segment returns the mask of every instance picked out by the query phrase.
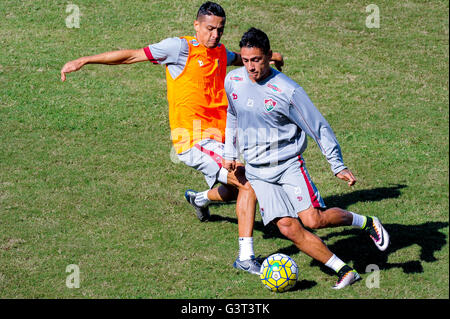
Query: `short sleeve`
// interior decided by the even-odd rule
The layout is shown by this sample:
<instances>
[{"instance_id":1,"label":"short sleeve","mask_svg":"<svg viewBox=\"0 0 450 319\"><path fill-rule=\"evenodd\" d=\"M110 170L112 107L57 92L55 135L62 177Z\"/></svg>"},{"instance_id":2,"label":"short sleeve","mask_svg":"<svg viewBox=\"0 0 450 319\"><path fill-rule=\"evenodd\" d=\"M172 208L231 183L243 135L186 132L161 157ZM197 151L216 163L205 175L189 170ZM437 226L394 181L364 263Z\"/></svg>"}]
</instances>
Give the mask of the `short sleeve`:
<instances>
[{"instance_id":1,"label":"short sleeve","mask_svg":"<svg viewBox=\"0 0 450 319\"><path fill-rule=\"evenodd\" d=\"M149 45L144 50L146 54L148 59L153 63L164 64L168 64L177 63L179 56L181 48L181 43L182 39L175 37L165 39L158 43Z\"/></svg>"}]
</instances>

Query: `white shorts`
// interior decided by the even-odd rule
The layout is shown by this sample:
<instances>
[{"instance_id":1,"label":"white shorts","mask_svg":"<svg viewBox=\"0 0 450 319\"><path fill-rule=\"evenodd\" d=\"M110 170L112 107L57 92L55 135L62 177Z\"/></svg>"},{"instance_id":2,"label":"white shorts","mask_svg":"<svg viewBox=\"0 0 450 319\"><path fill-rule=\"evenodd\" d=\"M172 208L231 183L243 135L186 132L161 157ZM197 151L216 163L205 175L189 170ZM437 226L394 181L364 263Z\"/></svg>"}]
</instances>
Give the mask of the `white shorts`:
<instances>
[{"instance_id":1,"label":"white shorts","mask_svg":"<svg viewBox=\"0 0 450 319\"><path fill-rule=\"evenodd\" d=\"M201 172L204 176L209 188L211 188L218 182L226 184L228 171L222 167L222 162L224 150L224 144L215 140L208 139L201 141L188 150L178 155L179 160L189 166Z\"/></svg>"},{"instance_id":2,"label":"white shorts","mask_svg":"<svg viewBox=\"0 0 450 319\"><path fill-rule=\"evenodd\" d=\"M262 173L261 176L255 175L255 169L252 169L252 175L247 172L246 176L254 190L258 200L264 225L266 225L275 218L286 217L290 217L297 218L299 212L306 210L311 206L318 208L326 208L325 204L319 192L308 174L303 158L299 156L295 158L287 161L280 165L281 173L276 181L265 181ZM256 171L265 169L260 167Z\"/></svg>"}]
</instances>

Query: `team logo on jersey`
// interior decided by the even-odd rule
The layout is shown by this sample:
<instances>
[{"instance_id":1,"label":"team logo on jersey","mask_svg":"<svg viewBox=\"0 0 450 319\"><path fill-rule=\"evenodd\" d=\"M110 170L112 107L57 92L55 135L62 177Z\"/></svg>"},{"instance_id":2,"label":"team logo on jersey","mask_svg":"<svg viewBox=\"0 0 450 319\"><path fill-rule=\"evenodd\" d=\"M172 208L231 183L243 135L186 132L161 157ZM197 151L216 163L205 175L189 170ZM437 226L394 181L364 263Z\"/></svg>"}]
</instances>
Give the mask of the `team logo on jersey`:
<instances>
[{"instance_id":1,"label":"team logo on jersey","mask_svg":"<svg viewBox=\"0 0 450 319\"><path fill-rule=\"evenodd\" d=\"M273 91L281 93L283 91L275 85L274 85L270 83L268 83L267 86L268 87L272 89Z\"/></svg>"},{"instance_id":2,"label":"team logo on jersey","mask_svg":"<svg viewBox=\"0 0 450 319\"><path fill-rule=\"evenodd\" d=\"M271 112L275 107L277 103L277 102L273 100L270 98L264 100L265 108L267 112Z\"/></svg>"},{"instance_id":3,"label":"team logo on jersey","mask_svg":"<svg viewBox=\"0 0 450 319\"><path fill-rule=\"evenodd\" d=\"M239 81L243 81L243 78L241 77L234 76L230 77L230 80L238 82Z\"/></svg>"},{"instance_id":4,"label":"team logo on jersey","mask_svg":"<svg viewBox=\"0 0 450 319\"><path fill-rule=\"evenodd\" d=\"M247 105L249 107L253 107L254 105L254 100L250 98L248 98Z\"/></svg>"},{"instance_id":5,"label":"team logo on jersey","mask_svg":"<svg viewBox=\"0 0 450 319\"><path fill-rule=\"evenodd\" d=\"M194 39L190 41L191 44L196 47L199 46L199 42L195 39Z\"/></svg>"},{"instance_id":6,"label":"team logo on jersey","mask_svg":"<svg viewBox=\"0 0 450 319\"><path fill-rule=\"evenodd\" d=\"M198 60L199 65L201 68L204 64L205 63L201 60Z\"/></svg>"},{"instance_id":7,"label":"team logo on jersey","mask_svg":"<svg viewBox=\"0 0 450 319\"><path fill-rule=\"evenodd\" d=\"M232 94L233 100L237 100L238 97L237 94L233 93Z\"/></svg>"}]
</instances>

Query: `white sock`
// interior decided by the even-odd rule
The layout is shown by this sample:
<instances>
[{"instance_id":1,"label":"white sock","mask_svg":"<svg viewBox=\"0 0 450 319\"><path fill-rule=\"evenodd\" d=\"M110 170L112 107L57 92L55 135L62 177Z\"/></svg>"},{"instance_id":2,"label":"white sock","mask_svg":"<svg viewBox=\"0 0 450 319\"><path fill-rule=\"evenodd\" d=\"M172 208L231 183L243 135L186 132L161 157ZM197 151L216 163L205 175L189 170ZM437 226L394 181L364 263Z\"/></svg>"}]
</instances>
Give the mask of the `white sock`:
<instances>
[{"instance_id":1,"label":"white sock","mask_svg":"<svg viewBox=\"0 0 450 319\"><path fill-rule=\"evenodd\" d=\"M357 227L362 229L365 226L367 218L364 216L351 212L349 213L351 213L353 217L352 226Z\"/></svg>"},{"instance_id":2,"label":"white sock","mask_svg":"<svg viewBox=\"0 0 450 319\"><path fill-rule=\"evenodd\" d=\"M210 199L209 201L208 194L207 196L209 190L208 190L201 192L197 193L194 201L197 206L204 207L208 205L211 201Z\"/></svg>"},{"instance_id":3,"label":"white sock","mask_svg":"<svg viewBox=\"0 0 450 319\"><path fill-rule=\"evenodd\" d=\"M333 253L333 256L326 262L325 266L326 266L332 269L337 273L342 267L346 265L344 262L335 255Z\"/></svg>"},{"instance_id":4,"label":"white sock","mask_svg":"<svg viewBox=\"0 0 450 319\"><path fill-rule=\"evenodd\" d=\"M228 174L228 171L224 168L223 167L219 170L218 177L218 181L223 184L227 184L228 182L227 178Z\"/></svg>"},{"instance_id":5,"label":"white sock","mask_svg":"<svg viewBox=\"0 0 450 319\"><path fill-rule=\"evenodd\" d=\"M252 256L254 256L253 243L253 237L239 237L239 260L246 260L251 259Z\"/></svg>"}]
</instances>

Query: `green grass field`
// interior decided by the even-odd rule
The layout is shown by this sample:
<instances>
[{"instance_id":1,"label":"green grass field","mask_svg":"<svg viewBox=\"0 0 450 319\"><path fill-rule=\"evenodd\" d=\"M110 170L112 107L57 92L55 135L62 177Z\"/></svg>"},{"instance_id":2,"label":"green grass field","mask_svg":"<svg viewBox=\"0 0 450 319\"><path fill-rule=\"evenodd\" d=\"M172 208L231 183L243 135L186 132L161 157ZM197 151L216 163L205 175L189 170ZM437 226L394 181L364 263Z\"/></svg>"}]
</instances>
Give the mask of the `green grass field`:
<instances>
[{"instance_id":1,"label":"green grass field","mask_svg":"<svg viewBox=\"0 0 450 319\"><path fill-rule=\"evenodd\" d=\"M238 253L237 226L234 204L211 207L212 221L200 224L183 196L185 188L206 189L206 184L200 173L170 160L170 142L164 68L147 62L124 66L89 65L60 83L59 72L65 62L82 56L126 48L136 49L172 36L192 35L195 14L202 1L99 1L95 0L59 1L22 1L2 0L0 7L0 298L262 298L298 299L309 298L449 298L449 81L449 1L375 1L380 10L380 28L366 28L367 4L359 1L220 1L227 12L227 25L222 41L230 50L237 50L240 37L251 25L268 32L273 49L284 54L286 66L283 71L303 87L334 129L342 148L345 162L358 178L358 183L352 188L333 176L317 145L311 140L305 155L309 170L328 206L339 206L362 214L379 216L391 235L391 247L384 253L379 253L366 235L349 227L315 231L334 252L360 272L362 281L339 292L330 289L337 277L297 249L272 228L264 228L258 214L254 234L255 252L264 256L277 252L289 254L300 266L300 280L294 290L281 294L272 293L263 287L257 277L236 270L231 266ZM79 28L66 28L66 6L71 3L78 5L81 14ZM80 287L71 289L66 286L66 266L76 264L80 271ZM380 268L378 289L367 287L372 274L365 272L371 264Z\"/></svg>"}]
</instances>

